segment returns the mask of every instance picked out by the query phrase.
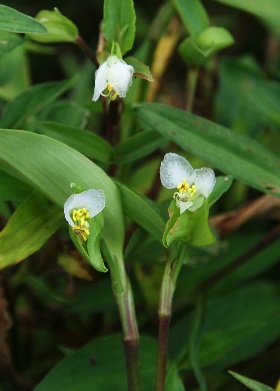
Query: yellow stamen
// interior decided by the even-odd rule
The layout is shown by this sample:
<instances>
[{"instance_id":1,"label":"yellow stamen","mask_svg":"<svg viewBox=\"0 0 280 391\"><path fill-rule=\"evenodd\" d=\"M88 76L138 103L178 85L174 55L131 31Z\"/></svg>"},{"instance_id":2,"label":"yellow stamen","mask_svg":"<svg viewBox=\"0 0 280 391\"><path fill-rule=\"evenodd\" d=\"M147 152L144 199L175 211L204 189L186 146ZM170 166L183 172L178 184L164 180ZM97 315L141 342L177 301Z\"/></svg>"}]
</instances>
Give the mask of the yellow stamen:
<instances>
[{"instance_id":1,"label":"yellow stamen","mask_svg":"<svg viewBox=\"0 0 280 391\"><path fill-rule=\"evenodd\" d=\"M77 210L75 209L72 214L73 221L77 224L73 227L72 228L74 233L78 235L82 240L86 241L89 234L90 233L88 228L90 227L89 223L85 220L90 218L90 214L88 210L86 208L82 208Z\"/></svg>"},{"instance_id":2,"label":"yellow stamen","mask_svg":"<svg viewBox=\"0 0 280 391\"><path fill-rule=\"evenodd\" d=\"M86 241L87 241L87 238L90 232L85 228L75 225L76 226L72 227L73 232L77 235L78 235L81 240Z\"/></svg>"},{"instance_id":3,"label":"yellow stamen","mask_svg":"<svg viewBox=\"0 0 280 391\"><path fill-rule=\"evenodd\" d=\"M185 193L187 190L188 192L189 186L188 182L187 184L185 177L183 181L183 182L178 184L177 186L177 190L178 189L180 193Z\"/></svg>"},{"instance_id":4,"label":"yellow stamen","mask_svg":"<svg viewBox=\"0 0 280 391\"><path fill-rule=\"evenodd\" d=\"M107 88L109 92L108 96L109 96L112 101L113 101L117 98L118 94L117 93L110 84L107 84Z\"/></svg>"}]
</instances>

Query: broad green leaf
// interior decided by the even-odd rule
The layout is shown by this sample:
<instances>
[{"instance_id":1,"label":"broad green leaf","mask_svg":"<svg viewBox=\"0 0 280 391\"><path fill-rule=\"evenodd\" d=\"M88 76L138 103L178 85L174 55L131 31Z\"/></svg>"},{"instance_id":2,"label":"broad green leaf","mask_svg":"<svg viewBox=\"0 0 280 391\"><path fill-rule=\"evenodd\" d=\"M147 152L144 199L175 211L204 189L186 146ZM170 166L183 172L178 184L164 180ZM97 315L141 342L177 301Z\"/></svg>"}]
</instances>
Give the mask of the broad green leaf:
<instances>
[{"instance_id":1,"label":"broad green leaf","mask_svg":"<svg viewBox=\"0 0 280 391\"><path fill-rule=\"evenodd\" d=\"M106 197L106 205L103 213L105 222L102 233L107 247L111 254L121 260L122 258L122 247L124 231L120 197L119 193L115 185L104 171L81 154L73 149L59 142L47 137L25 131L13 130L2 130L0 132L1 143L0 144L0 164L3 170L15 176L37 189L55 203L62 209L65 202L72 192L70 188L70 183L76 183L85 190L90 188L99 189L103 189ZM27 149L29 153L21 153Z\"/></svg>"},{"instance_id":2,"label":"broad green leaf","mask_svg":"<svg viewBox=\"0 0 280 391\"><path fill-rule=\"evenodd\" d=\"M32 189L24 183L22 182L10 175L1 170L0 171L0 200L3 201L17 201L21 200L21 201L28 196Z\"/></svg>"},{"instance_id":3,"label":"broad green leaf","mask_svg":"<svg viewBox=\"0 0 280 391\"><path fill-rule=\"evenodd\" d=\"M127 389L125 362L121 339L121 335L114 335L93 341L65 358L34 388L34 391L59 391L63 390L72 391L106 390L123 391ZM151 338L146 336L141 336L140 353L141 390L146 391L150 391L154 389L155 385L155 372L156 352L157 346L156 341Z\"/></svg>"},{"instance_id":4,"label":"broad green leaf","mask_svg":"<svg viewBox=\"0 0 280 391\"><path fill-rule=\"evenodd\" d=\"M12 33L0 30L0 56L11 51L18 46L22 44L23 44L24 40L17 34Z\"/></svg>"},{"instance_id":5,"label":"broad green leaf","mask_svg":"<svg viewBox=\"0 0 280 391\"><path fill-rule=\"evenodd\" d=\"M265 2L262 0L214 0L221 3L232 7L237 8L255 15L261 19L265 25L272 29L273 32L280 34L280 8L278 0L270 0Z\"/></svg>"},{"instance_id":6,"label":"broad green leaf","mask_svg":"<svg viewBox=\"0 0 280 391\"><path fill-rule=\"evenodd\" d=\"M18 33L26 33L43 34L47 33L47 30L40 22L33 18L4 5L0 4L0 13L1 17L0 22L0 30L3 30Z\"/></svg>"},{"instance_id":7,"label":"broad green leaf","mask_svg":"<svg viewBox=\"0 0 280 391\"><path fill-rule=\"evenodd\" d=\"M248 359L258 354L268 346L279 338L280 333L279 324L280 319L279 304L279 290L277 286L272 284L259 282L242 287L232 293L216 298L212 299L207 302L206 318L201 342L200 355L200 362L202 367L217 366L219 369L228 367ZM188 351L189 325L192 320L189 315L185 319L179 322L172 332L170 344L174 343L177 347L185 345L185 350L184 359L177 351L177 357L181 356L179 369L189 369L190 365Z\"/></svg>"},{"instance_id":8,"label":"broad green leaf","mask_svg":"<svg viewBox=\"0 0 280 391\"><path fill-rule=\"evenodd\" d=\"M145 199L131 190L125 186L119 183L117 183L121 196L124 212L124 213L144 229L152 235L157 238L157 240L161 242L163 233L165 228L165 224L159 215L148 203Z\"/></svg>"},{"instance_id":9,"label":"broad green leaf","mask_svg":"<svg viewBox=\"0 0 280 391\"><path fill-rule=\"evenodd\" d=\"M48 34L42 35L32 34L28 34L28 37L37 42L46 43L66 42L70 42L75 43L79 33L78 29L74 23L66 17L56 8L54 8L54 11L44 10L40 11L36 16L36 18L47 30Z\"/></svg>"},{"instance_id":10,"label":"broad green leaf","mask_svg":"<svg viewBox=\"0 0 280 391\"><path fill-rule=\"evenodd\" d=\"M123 142L117 145L114 149L114 157L117 163L124 163L131 162L146 156L162 146L165 140L159 133L153 130L138 133L128 138Z\"/></svg>"},{"instance_id":11,"label":"broad green leaf","mask_svg":"<svg viewBox=\"0 0 280 391\"><path fill-rule=\"evenodd\" d=\"M279 175L280 163L280 159L256 141L250 138L235 133L224 127L202 118L179 109L161 104L149 103L136 106L136 114L149 128L152 127L162 134L165 138L174 142L184 150L200 157L227 174L232 176L244 183L263 192L272 194L279 197L280 195L280 180Z\"/></svg>"},{"instance_id":12,"label":"broad green leaf","mask_svg":"<svg viewBox=\"0 0 280 391\"><path fill-rule=\"evenodd\" d=\"M179 46L179 51L183 59L187 65L203 66L207 61L213 57L216 52L229 46L233 44L234 40L230 32L224 28L220 27L216 27L212 26L207 28L201 32L198 36L186 38Z\"/></svg>"},{"instance_id":13,"label":"broad green leaf","mask_svg":"<svg viewBox=\"0 0 280 391\"><path fill-rule=\"evenodd\" d=\"M31 87L18 96L12 101L7 104L3 110L0 125L3 128L16 128L21 126L24 120L31 116L57 98L61 95L73 85L73 79L69 79L71 80L56 82L49 82L35 85Z\"/></svg>"},{"instance_id":14,"label":"broad green leaf","mask_svg":"<svg viewBox=\"0 0 280 391\"><path fill-rule=\"evenodd\" d=\"M45 197L37 192L33 192L16 210L0 234L0 267L1 269L21 261L39 249L44 243L59 227L63 222L63 212L58 206L53 204Z\"/></svg>"},{"instance_id":15,"label":"broad green leaf","mask_svg":"<svg viewBox=\"0 0 280 391\"><path fill-rule=\"evenodd\" d=\"M121 50L122 55L132 48L134 42L135 30L135 14L133 0L104 0L104 18L102 22L102 30L107 41L108 47L108 51L111 52L111 49L114 42L118 43Z\"/></svg>"},{"instance_id":16,"label":"broad green leaf","mask_svg":"<svg viewBox=\"0 0 280 391\"><path fill-rule=\"evenodd\" d=\"M248 388L253 391L275 391L270 387L268 386L256 381L241 375L236 373L232 371L228 371L231 375L243 384Z\"/></svg>"},{"instance_id":17,"label":"broad green leaf","mask_svg":"<svg viewBox=\"0 0 280 391\"><path fill-rule=\"evenodd\" d=\"M209 204L209 206L213 205L230 187L232 183L233 179L233 177L231 176L218 176L216 179L215 187L210 195L208 200Z\"/></svg>"},{"instance_id":18,"label":"broad green leaf","mask_svg":"<svg viewBox=\"0 0 280 391\"><path fill-rule=\"evenodd\" d=\"M180 16L185 27L191 36L195 36L201 32L209 26L209 21L207 13L201 1L199 0L193 0L189 1L181 0L172 0Z\"/></svg>"},{"instance_id":19,"label":"broad green leaf","mask_svg":"<svg viewBox=\"0 0 280 391\"><path fill-rule=\"evenodd\" d=\"M14 98L28 88L30 81L29 68L26 55L25 45L19 45L7 53L3 54L0 58L0 97L6 101L9 101Z\"/></svg>"},{"instance_id":20,"label":"broad green leaf","mask_svg":"<svg viewBox=\"0 0 280 391\"><path fill-rule=\"evenodd\" d=\"M152 82L154 81L153 76L150 71L149 67L143 63L139 60L133 57L127 57L126 59L125 57L125 62L130 65L133 66L134 70L133 76L136 77L144 79L150 82Z\"/></svg>"},{"instance_id":21,"label":"broad green leaf","mask_svg":"<svg viewBox=\"0 0 280 391\"><path fill-rule=\"evenodd\" d=\"M55 139L62 142L85 155L88 157L103 163L107 163L111 162L112 150L111 146L102 138L94 134L84 130L51 122L35 122L34 125L36 130L45 135Z\"/></svg>"}]
</instances>

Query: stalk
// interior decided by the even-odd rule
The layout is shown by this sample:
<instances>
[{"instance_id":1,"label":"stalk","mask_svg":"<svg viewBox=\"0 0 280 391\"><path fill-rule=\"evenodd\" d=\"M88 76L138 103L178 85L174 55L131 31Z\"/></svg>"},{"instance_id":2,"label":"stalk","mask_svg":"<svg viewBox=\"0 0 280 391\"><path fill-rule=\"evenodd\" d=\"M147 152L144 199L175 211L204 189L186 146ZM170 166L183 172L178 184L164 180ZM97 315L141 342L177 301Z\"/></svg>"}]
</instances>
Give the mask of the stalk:
<instances>
[{"instance_id":1,"label":"stalk","mask_svg":"<svg viewBox=\"0 0 280 391\"><path fill-rule=\"evenodd\" d=\"M187 249L185 243L181 243L178 247L178 255L174 260L171 253L168 259L164 272L160 294L159 311L158 309L159 323L158 348L157 375L156 380L156 391L164 391L165 385L167 362L168 341L169 337L169 330L172 314L172 302L174 293L176 288L176 284L179 273L182 266L185 255Z\"/></svg>"}]
</instances>

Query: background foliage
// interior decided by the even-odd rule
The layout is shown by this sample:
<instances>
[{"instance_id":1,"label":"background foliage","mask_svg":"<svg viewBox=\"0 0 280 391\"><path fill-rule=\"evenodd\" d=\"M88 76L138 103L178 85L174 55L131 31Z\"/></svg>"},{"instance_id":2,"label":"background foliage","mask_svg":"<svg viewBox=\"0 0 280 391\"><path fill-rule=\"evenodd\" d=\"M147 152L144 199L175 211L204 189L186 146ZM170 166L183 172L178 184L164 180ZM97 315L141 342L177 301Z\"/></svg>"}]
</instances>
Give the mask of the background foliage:
<instances>
[{"instance_id":1,"label":"background foliage","mask_svg":"<svg viewBox=\"0 0 280 391\"><path fill-rule=\"evenodd\" d=\"M140 332L140 367L143 390L153 390L155 382L157 318L159 292L166 256L161 240L167 218L167 207L173 194L160 185L158 170L164 153L171 151L185 156L194 167L211 166L219 178L211 204L226 192L212 207L210 221L218 242L208 247L191 247L190 264L182 268L175 295L169 350L167 391L207 389L215 391L241 391L246 387L228 374L228 369L275 388L279 378L280 330L279 252L280 184L279 174L280 88L280 5L277 0L219 0L187 2L182 0L166 1L135 1L136 31L134 47L129 39L123 39L123 51L149 65L155 81L135 79L125 100L121 124L117 138L108 136L101 102L92 102L95 66L77 46L69 42L78 32L95 52L98 42L99 27L103 16L103 1L45 2L13 0L1 3L33 17L41 10L56 7L77 26L78 30L67 24L71 32L66 43L43 45L0 25L0 41L9 43L0 45L0 222L1 226L0 241L1 288L0 293L0 391L23 390L124 390L126 384L124 359L120 339L121 328L108 274L98 273L85 262L73 246L63 214L63 204L71 192L69 184L75 182L84 187L103 188L107 197L104 238L108 248L121 255L123 240L126 267L132 283ZM109 41L114 39L109 27L104 26ZM268 390L250 382L254 390ZM29 33L41 28L35 23Z\"/></svg>"}]
</instances>

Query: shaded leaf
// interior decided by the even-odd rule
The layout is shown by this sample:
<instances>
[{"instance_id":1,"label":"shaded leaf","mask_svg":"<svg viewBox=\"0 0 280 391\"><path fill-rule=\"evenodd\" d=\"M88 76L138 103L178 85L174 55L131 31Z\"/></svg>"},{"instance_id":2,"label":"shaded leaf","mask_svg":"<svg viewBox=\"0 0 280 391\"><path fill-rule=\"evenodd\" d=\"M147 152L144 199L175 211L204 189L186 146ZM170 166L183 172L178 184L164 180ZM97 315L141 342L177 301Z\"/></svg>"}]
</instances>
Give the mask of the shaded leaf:
<instances>
[{"instance_id":1,"label":"shaded leaf","mask_svg":"<svg viewBox=\"0 0 280 391\"><path fill-rule=\"evenodd\" d=\"M0 29L12 32L21 33L26 33L43 34L47 33L47 30L40 22L33 18L4 5L0 4L0 13L1 17L0 24Z\"/></svg>"}]
</instances>

